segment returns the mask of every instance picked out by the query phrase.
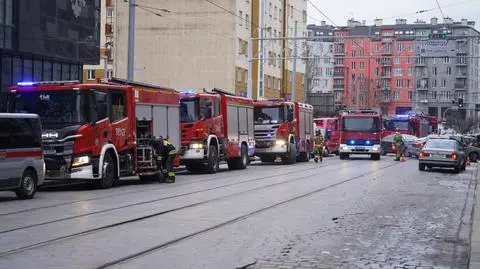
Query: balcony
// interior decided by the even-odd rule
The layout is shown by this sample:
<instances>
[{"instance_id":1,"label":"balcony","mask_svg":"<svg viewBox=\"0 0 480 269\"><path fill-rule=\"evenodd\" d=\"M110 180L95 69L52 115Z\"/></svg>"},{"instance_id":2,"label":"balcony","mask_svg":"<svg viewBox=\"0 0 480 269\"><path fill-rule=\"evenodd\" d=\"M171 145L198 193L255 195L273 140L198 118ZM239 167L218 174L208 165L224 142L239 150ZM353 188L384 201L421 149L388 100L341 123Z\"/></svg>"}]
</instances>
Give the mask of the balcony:
<instances>
[{"instance_id":1,"label":"balcony","mask_svg":"<svg viewBox=\"0 0 480 269\"><path fill-rule=\"evenodd\" d=\"M344 62L334 62L334 66L335 66L339 67L344 66Z\"/></svg>"},{"instance_id":2,"label":"balcony","mask_svg":"<svg viewBox=\"0 0 480 269\"><path fill-rule=\"evenodd\" d=\"M461 49L463 50L458 50L457 53L457 55L461 54L459 55L464 54L468 54L468 52L469 51L465 50Z\"/></svg>"},{"instance_id":3,"label":"balcony","mask_svg":"<svg viewBox=\"0 0 480 269\"><path fill-rule=\"evenodd\" d=\"M382 50L381 54L384 55L392 55L393 54L392 50Z\"/></svg>"},{"instance_id":4,"label":"balcony","mask_svg":"<svg viewBox=\"0 0 480 269\"><path fill-rule=\"evenodd\" d=\"M455 89L460 90L465 90L467 89L467 85L462 83L455 83Z\"/></svg>"},{"instance_id":5,"label":"balcony","mask_svg":"<svg viewBox=\"0 0 480 269\"><path fill-rule=\"evenodd\" d=\"M392 66L392 62L391 60L385 61L386 60L380 62L381 67L382 66L385 67Z\"/></svg>"},{"instance_id":6,"label":"balcony","mask_svg":"<svg viewBox=\"0 0 480 269\"><path fill-rule=\"evenodd\" d=\"M334 72L333 75L334 78L343 78L345 75L346 74L342 71L336 71L338 72Z\"/></svg>"},{"instance_id":7,"label":"balcony","mask_svg":"<svg viewBox=\"0 0 480 269\"><path fill-rule=\"evenodd\" d=\"M456 64L458 66L466 66L467 64L467 62L465 61L457 61Z\"/></svg>"},{"instance_id":8,"label":"balcony","mask_svg":"<svg viewBox=\"0 0 480 269\"><path fill-rule=\"evenodd\" d=\"M467 77L467 73L465 72L458 72L456 75L457 78L466 78Z\"/></svg>"},{"instance_id":9,"label":"balcony","mask_svg":"<svg viewBox=\"0 0 480 269\"><path fill-rule=\"evenodd\" d=\"M379 101L382 103L391 103L393 100L386 98L382 99Z\"/></svg>"},{"instance_id":10,"label":"balcony","mask_svg":"<svg viewBox=\"0 0 480 269\"><path fill-rule=\"evenodd\" d=\"M382 89L384 91L391 91L391 87L389 86L383 86Z\"/></svg>"},{"instance_id":11,"label":"balcony","mask_svg":"<svg viewBox=\"0 0 480 269\"><path fill-rule=\"evenodd\" d=\"M343 90L345 86L344 84L334 84L333 87L333 89L338 90Z\"/></svg>"},{"instance_id":12,"label":"balcony","mask_svg":"<svg viewBox=\"0 0 480 269\"><path fill-rule=\"evenodd\" d=\"M385 79L390 79L392 77L391 74L392 73L383 73L382 72L381 77Z\"/></svg>"}]
</instances>

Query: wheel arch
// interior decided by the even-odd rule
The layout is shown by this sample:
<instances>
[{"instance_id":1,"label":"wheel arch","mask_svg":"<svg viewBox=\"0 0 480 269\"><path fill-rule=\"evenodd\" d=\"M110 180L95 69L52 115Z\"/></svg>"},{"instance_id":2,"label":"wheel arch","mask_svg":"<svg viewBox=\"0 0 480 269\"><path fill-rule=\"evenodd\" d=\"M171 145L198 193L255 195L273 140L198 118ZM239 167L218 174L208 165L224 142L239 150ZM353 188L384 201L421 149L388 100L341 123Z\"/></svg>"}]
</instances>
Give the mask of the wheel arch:
<instances>
[{"instance_id":1,"label":"wheel arch","mask_svg":"<svg viewBox=\"0 0 480 269\"><path fill-rule=\"evenodd\" d=\"M104 160L106 154L113 154L113 156L115 163L115 168L116 166L115 173L116 177L119 177L120 170L119 163L119 158L118 153L114 145L110 143L103 145L101 152L99 162L99 176L100 178L103 173L103 168L102 164Z\"/></svg>"}]
</instances>

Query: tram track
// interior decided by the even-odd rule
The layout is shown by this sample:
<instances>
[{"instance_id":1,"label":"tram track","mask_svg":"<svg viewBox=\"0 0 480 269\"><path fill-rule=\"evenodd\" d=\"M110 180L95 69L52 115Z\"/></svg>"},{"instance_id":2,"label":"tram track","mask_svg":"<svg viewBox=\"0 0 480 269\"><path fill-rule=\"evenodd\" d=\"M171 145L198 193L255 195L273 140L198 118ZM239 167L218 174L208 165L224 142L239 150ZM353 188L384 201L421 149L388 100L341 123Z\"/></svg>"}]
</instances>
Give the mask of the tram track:
<instances>
[{"instance_id":1,"label":"tram track","mask_svg":"<svg viewBox=\"0 0 480 269\"><path fill-rule=\"evenodd\" d=\"M6 251L0 253L0 257L3 257L17 253L53 244L64 240L73 239L90 234L106 230L128 224L148 219L202 205L259 190L294 182L311 178L313 174L308 174L297 178L284 180L282 181L249 189L231 194L203 201L153 213L143 216L122 221L67 235L61 236L51 239L10 250ZM158 246L154 249L158 249L187 239L202 233L217 229L224 226L238 221L243 218L247 218L253 215L286 203L291 202L296 200L345 183L388 168L397 164L391 164L372 171L366 172L339 182L323 187L307 193L287 200L242 216L215 226L178 239L173 240L161 246ZM246 182L228 184L229 186L247 183ZM25 229L46 224L41 224L21 229ZM59 222L59 220L47 223L47 224ZM255 180L262 180L260 177ZM320 167L316 165L315 169ZM350 167L353 168L361 165ZM79 216L73 217L78 219ZM160 199L166 199L165 197Z\"/></svg>"}]
</instances>

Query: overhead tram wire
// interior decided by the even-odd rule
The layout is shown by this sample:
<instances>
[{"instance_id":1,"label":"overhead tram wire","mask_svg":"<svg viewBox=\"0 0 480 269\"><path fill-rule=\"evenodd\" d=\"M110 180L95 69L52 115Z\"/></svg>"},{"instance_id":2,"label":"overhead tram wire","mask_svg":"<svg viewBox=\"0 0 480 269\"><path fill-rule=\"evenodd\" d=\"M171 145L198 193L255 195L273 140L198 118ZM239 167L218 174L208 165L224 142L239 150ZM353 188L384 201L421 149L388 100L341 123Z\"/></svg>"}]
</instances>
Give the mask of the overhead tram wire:
<instances>
[{"instance_id":1,"label":"overhead tram wire","mask_svg":"<svg viewBox=\"0 0 480 269\"><path fill-rule=\"evenodd\" d=\"M444 23L446 22L446 18L442 8L440 5L438 0L435 0L440 11L443 19Z\"/></svg>"}]
</instances>

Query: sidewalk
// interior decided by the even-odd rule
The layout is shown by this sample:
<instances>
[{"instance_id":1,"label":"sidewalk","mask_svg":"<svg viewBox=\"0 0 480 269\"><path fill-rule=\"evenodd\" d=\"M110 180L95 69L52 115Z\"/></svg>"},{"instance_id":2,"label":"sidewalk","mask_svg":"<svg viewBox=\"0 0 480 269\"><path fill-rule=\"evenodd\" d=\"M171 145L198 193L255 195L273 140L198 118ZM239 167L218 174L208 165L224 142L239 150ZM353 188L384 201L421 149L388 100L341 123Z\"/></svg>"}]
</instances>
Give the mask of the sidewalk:
<instances>
[{"instance_id":1,"label":"sidewalk","mask_svg":"<svg viewBox=\"0 0 480 269\"><path fill-rule=\"evenodd\" d=\"M478 172L479 167L477 166L476 169L476 178L477 184L475 185L474 204L473 214L472 221L473 221L471 237L470 255L470 259L469 268L472 269L476 269L480 268L480 188L477 187L478 183L480 183L480 180Z\"/></svg>"}]
</instances>

